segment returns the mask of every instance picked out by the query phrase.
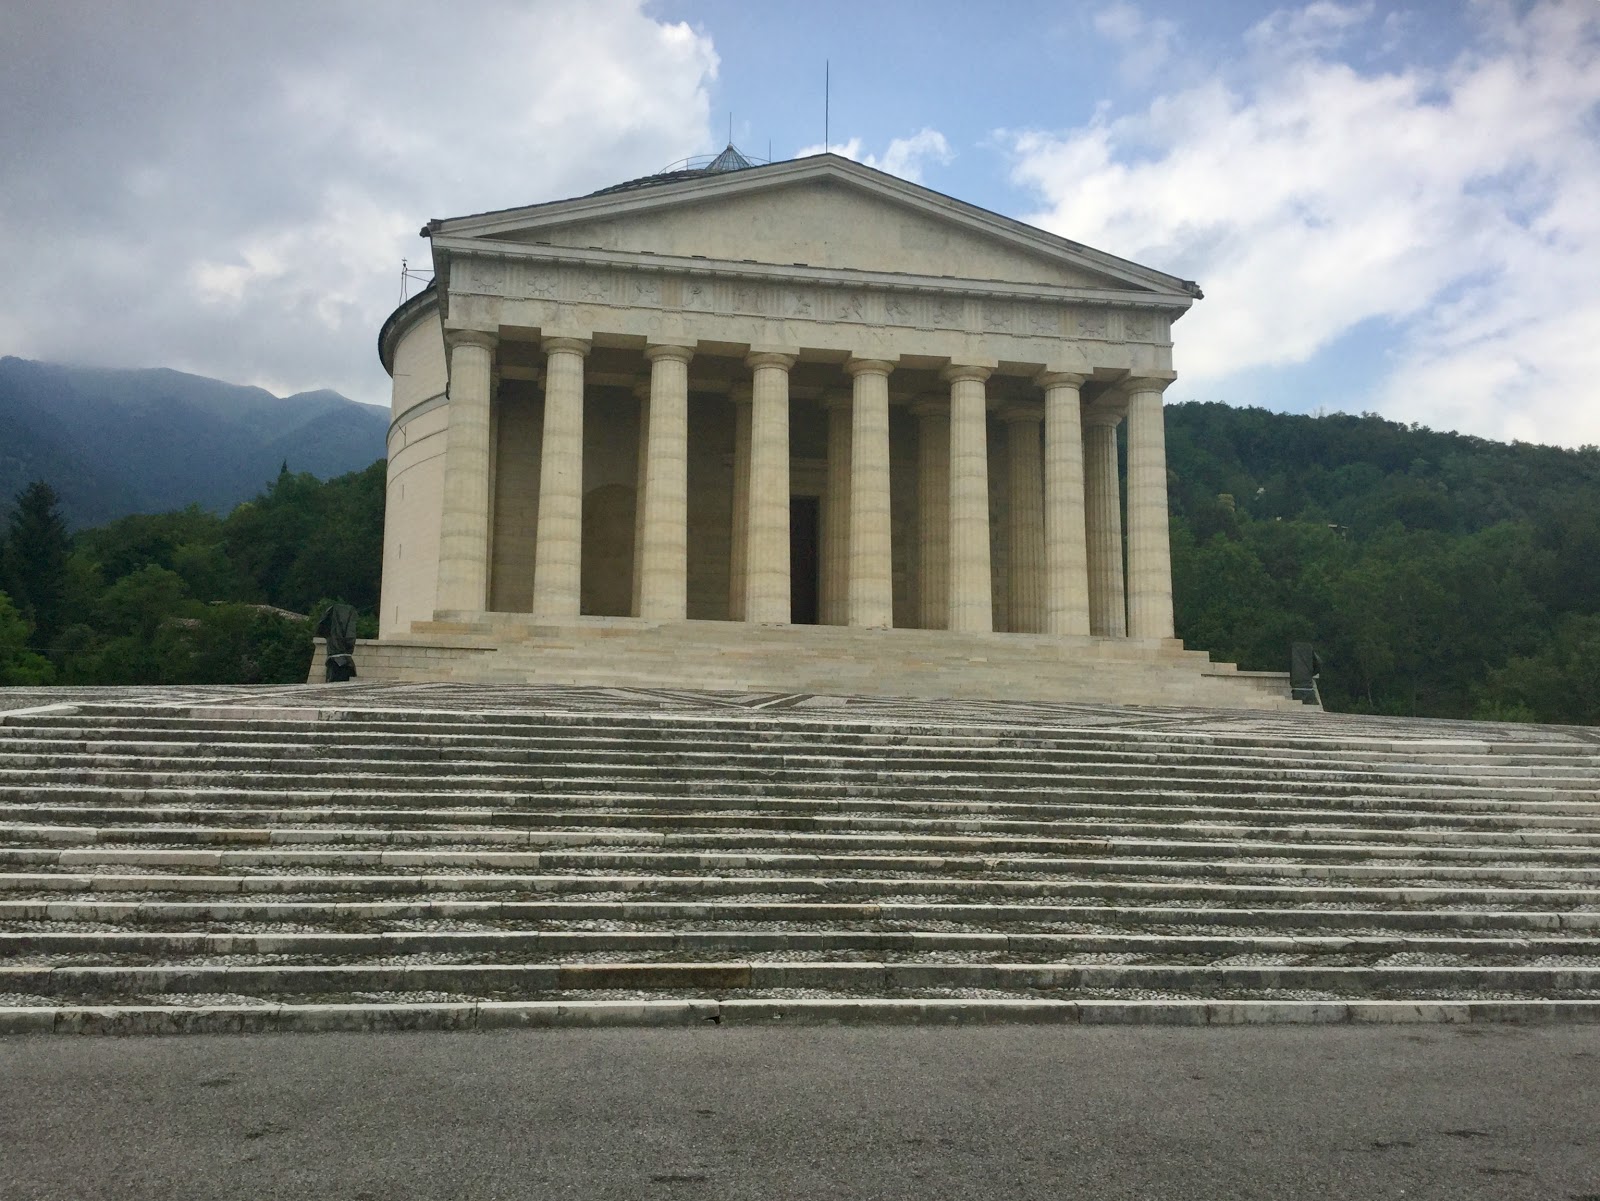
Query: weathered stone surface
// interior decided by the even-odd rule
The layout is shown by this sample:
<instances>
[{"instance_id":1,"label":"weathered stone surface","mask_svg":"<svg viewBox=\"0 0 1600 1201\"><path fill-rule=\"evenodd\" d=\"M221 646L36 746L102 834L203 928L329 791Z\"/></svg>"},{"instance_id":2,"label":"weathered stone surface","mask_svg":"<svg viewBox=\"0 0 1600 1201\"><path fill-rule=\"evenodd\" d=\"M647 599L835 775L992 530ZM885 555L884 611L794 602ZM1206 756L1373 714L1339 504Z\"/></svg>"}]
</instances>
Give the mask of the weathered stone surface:
<instances>
[{"instance_id":1,"label":"weathered stone surface","mask_svg":"<svg viewBox=\"0 0 1600 1201\"><path fill-rule=\"evenodd\" d=\"M367 683L281 689L114 689L0 694L0 1032L156 1033L825 1022L1150 1024L1564 1022L1600 1021L1600 751L1584 731L1309 714L743 693Z\"/></svg>"}]
</instances>

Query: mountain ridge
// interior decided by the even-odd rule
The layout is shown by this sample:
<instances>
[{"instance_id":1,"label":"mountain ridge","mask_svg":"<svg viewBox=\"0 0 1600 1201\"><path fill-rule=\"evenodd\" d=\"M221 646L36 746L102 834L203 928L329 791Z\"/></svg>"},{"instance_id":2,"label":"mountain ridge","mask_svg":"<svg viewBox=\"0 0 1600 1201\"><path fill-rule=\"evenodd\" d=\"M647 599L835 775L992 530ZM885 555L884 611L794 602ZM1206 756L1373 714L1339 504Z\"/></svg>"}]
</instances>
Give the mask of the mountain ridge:
<instances>
[{"instance_id":1,"label":"mountain ridge","mask_svg":"<svg viewBox=\"0 0 1600 1201\"><path fill-rule=\"evenodd\" d=\"M266 390L165 368L108 368L49 363L8 356L0 358L0 509L28 483L41 478L61 495L63 513L74 528L100 524L128 514L164 512L194 504L221 514L260 492L286 460L290 468L326 479L363 468L384 455L388 413L380 407L357 403L327 388L278 397Z\"/></svg>"}]
</instances>

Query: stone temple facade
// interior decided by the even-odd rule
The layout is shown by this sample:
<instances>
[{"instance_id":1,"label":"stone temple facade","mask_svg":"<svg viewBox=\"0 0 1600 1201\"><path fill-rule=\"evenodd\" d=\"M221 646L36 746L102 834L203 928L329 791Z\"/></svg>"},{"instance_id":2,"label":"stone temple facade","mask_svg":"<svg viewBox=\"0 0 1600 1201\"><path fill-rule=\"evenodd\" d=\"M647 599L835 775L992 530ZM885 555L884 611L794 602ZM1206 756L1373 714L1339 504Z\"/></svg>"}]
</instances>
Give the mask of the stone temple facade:
<instances>
[{"instance_id":1,"label":"stone temple facade","mask_svg":"<svg viewBox=\"0 0 1600 1201\"><path fill-rule=\"evenodd\" d=\"M657 175L574 199L428 223L436 283L395 311L380 333L380 357L394 380L379 640L357 650L363 677L676 685L753 690L1264 705L1288 704L1283 676L1236 672L1175 641L1162 403L1173 373L1170 327L1201 294L1193 283L1099 252L830 154L753 166L730 148L706 167ZM1126 472L1119 467L1118 425L1125 427Z\"/></svg>"}]
</instances>

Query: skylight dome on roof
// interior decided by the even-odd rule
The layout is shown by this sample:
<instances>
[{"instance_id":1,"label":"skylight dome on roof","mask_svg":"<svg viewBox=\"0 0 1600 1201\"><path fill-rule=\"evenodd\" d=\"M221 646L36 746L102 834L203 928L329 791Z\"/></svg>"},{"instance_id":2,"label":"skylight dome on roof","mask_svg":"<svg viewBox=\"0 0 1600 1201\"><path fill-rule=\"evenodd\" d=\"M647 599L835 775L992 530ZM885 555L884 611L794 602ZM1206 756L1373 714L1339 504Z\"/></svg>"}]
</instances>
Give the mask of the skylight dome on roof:
<instances>
[{"instance_id":1,"label":"skylight dome on roof","mask_svg":"<svg viewBox=\"0 0 1600 1201\"><path fill-rule=\"evenodd\" d=\"M730 142L725 149L713 158L703 169L708 172L721 172L749 168L755 164L743 154Z\"/></svg>"}]
</instances>

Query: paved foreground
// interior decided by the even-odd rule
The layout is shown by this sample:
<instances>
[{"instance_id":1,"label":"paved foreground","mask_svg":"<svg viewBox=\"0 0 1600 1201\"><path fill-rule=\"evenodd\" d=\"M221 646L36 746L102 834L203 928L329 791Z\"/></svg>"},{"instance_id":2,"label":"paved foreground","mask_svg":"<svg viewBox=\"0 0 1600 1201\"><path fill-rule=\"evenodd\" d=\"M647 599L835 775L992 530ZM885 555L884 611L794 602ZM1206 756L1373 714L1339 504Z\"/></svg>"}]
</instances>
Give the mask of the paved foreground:
<instances>
[{"instance_id":1,"label":"paved foreground","mask_svg":"<svg viewBox=\"0 0 1600 1201\"><path fill-rule=\"evenodd\" d=\"M53 1199L352 1198L717 1198L1032 1198L1285 1200L1600 1199L1600 1030L1581 1028L998 1029L622 1030L110 1040L0 1039L0 1189L8 1201Z\"/></svg>"},{"instance_id":2,"label":"paved foreground","mask_svg":"<svg viewBox=\"0 0 1600 1201\"><path fill-rule=\"evenodd\" d=\"M0 690L0 1032L250 1032L617 1024L735 1025L845 1020L1152 1024L1600 1021L1600 731L1340 717L1325 714L595 688L361 684L248 689Z\"/></svg>"}]
</instances>

